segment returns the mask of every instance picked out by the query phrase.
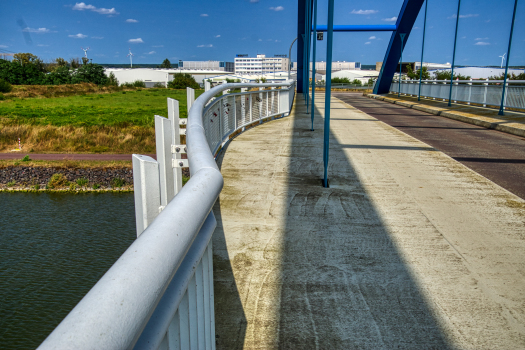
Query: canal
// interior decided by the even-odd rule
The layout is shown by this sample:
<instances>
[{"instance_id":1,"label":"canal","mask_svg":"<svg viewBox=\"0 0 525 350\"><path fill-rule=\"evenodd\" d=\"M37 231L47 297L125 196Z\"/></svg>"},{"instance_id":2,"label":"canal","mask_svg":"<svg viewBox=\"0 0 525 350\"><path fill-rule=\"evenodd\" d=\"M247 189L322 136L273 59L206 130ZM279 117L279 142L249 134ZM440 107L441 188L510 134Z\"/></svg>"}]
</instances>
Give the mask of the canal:
<instances>
[{"instance_id":1,"label":"canal","mask_svg":"<svg viewBox=\"0 0 525 350\"><path fill-rule=\"evenodd\" d=\"M92 287L136 238L133 193L100 193L72 194L48 193L0 193L0 349L27 349L36 348Z\"/></svg>"}]
</instances>

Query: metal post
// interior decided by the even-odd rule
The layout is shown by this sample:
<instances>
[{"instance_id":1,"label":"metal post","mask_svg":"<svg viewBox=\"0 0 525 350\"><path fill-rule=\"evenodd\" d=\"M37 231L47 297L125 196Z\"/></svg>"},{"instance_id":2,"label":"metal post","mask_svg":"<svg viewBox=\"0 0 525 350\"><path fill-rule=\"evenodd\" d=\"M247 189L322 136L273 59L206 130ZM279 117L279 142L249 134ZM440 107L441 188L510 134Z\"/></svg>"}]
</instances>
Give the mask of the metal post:
<instances>
[{"instance_id":1,"label":"metal post","mask_svg":"<svg viewBox=\"0 0 525 350\"><path fill-rule=\"evenodd\" d=\"M181 145L180 136L180 127L181 121L179 117L179 101L174 99L168 98L168 117L171 122L172 134L172 144L176 146ZM176 195L182 188L182 168L178 167L173 167L174 194ZM172 152L174 160L178 160L182 159L182 152ZM183 119L181 123L186 124L186 119Z\"/></svg>"},{"instance_id":2,"label":"metal post","mask_svg":"<svg viewBox=\"0 0 525 350\"><path fill-rule=\"evenodd\" d=\"M400 97L401 82L402 70L402 62L403 46L404 40L406 33L400 33L401 43L401 48L400 63L400 67L398 83L398 97Z\"/></svg>"},{"instance_id":3,"label":"metal post","mask_svg":"<svg viewBox=\"0 0 525 350\"><path fill-rule=\"evenodd\" d=\"M195 99L194 89L187 87L187 112L189 113L190 110L193 103L194 103Z\"/></svg>"},{"instance_id":4,"label":"metal post","mask_svg":"<svg viewBox=\"0 0 525 350\"><path fill-rule=\"evenodd\" d=\"M421 91L422 74L423 68L423 62L424 46L425 40L426 24L427 12L428 4L428 0L425 1L425 6L424 25L423 36L422 43L421 60L420 73L419 82L418 101L420 101Z\"/></svg>"},{"instance_id":5,"label":"metal post","mask_svg":"<svg viewBox=\"0 0 525 350\"><path fill-rule=\"evenodd\" d=\"M455 60L455 56L457 40L458 24L459 24L460 8L461 0L458 0L458 6L456 18L455 41L454 39L454 42L453 55L451 71L450 89L449 93L449 97L448 106L451 106L451 101L453 78Z\"/></svg>"},{"instance_id":6,"label":"metal post","mask_svg":"<svg viewBox=\"0 0 525 350\"><path fill-rule=\"evenodd\" d=\"M501 103L498 115L504 115L504 99L506 95L507 76L510 57L511 44L512 40L514 24L515 23L515 19L517 4L518 0L515 0L515 2L512 21L511 24L511 29L510 33L508 49L507 54L507 58L505 72L503 88L502 97Z\"/></svg>"},{"instance_id":7,"label":"metal post","mask_svg":"<svg viewBox=\"0 0 525 350\"><path fill-rule=\"evenodd\" d=\"M289 49L289 53L288 58L289 58L288 71L288 80L290 80L290 72L292 63L291 56L291 50L293 45L297 39L297 36L292 42Z\"/></svg>"},{"instance_id":8,"label":"metal post","mask_svg":"<svg viewBox=\"0 0 525 350\"><path fill-rule=\"evenodd\" d=\"M307 21L307 29L305 35L308 39L306 47L307 47L307 52L306 56L307 60L306 81L307 85L306 94L307 106L306 113L308 113L310 101L310 62L311 44L312 22L312 0L308 0L308 8L307 12L308 16Z\"/></svg>"},{"instance_id":9,"label":"metal post","mask_svg":"<svg viewBox=\"0 0 525 350\"><path fill-rule=\"evenodd\" d=\"M156 146L157 162L159 163L160 185L160 190L161 206L164 207L172 200L175 194L174 191L175 188L173 178L172 152L171 148L172 142L172 128L170 120L161 116L155 115L155 130Z\"/></svg>"},{"instance_id":10,"label":"metal post","mask_svg":"<svg viewBox=\"0 0 525 350\"><path fill-rule=\"evenodd\" d=\"M332 54L333 40L333 26L334 4L334 0L328 0L328 8L327 53L327 57L325 99L325 110L324 133L324 143L323 156L324 170L323 187L329 187L327 170L328 170L329 150L330 120L331 87Z\"/></svg>"},{"instance_id":11,"label":"metal post","mask_svg":"<svg viewBox=\"0 0 525 350\"><path fill-rule=\"evenodd\" d=\"M316 70L315 66L316 62L316 52L317 30L317 0L314 0L313 5L313 15L314 31L313 36L312 69L312 96L311 119L311 131L314 131L314 122L315 100L315 82Z\"/></svg>"},{"instance_id":12,"label":"metal post","mask_svg":"<svg viewBox=\"0 0 525 350\"><path fill-rule=\"evenodd\" d=\"M159 165L156 160L148 156L133 154L132 158L133 168L134 194L136 221L137 237L150 225L159 213L160 202L159 169Z\"/></svg>"}]
</instances>

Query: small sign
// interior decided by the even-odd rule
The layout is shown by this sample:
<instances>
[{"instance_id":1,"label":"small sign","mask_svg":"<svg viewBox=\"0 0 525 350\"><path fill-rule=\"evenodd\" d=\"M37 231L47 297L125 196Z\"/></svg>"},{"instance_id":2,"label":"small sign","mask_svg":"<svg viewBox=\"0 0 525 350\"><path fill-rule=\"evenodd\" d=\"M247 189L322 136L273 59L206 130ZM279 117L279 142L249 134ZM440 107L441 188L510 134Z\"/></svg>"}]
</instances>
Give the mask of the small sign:
<instances>
[{"instance_id":1,"label":"small sign","mask_svg":"<svg viewBox=\"0 0 525 350\"><path fill-rule=\"evenodd\" d=\"M317 39L318 41L322 41L323 39L323 32L318 32L317 35Z\"/></svg>"}]
</instances>

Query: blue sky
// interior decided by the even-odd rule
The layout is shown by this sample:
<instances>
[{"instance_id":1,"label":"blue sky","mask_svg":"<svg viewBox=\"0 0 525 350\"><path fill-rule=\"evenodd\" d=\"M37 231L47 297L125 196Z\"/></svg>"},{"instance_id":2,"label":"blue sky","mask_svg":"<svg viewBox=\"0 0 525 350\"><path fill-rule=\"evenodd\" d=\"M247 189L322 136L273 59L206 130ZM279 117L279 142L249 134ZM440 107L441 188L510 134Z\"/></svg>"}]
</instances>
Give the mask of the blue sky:
<instances>
[{"instance_id":1,"label":"blue sky","mask_svg":"<svg viewBox=\"0 0 525 350\"><path fill-rule=\"evenodd\" d=\"M133 63L160 63L166 58L173 62L180 60L210 60L233 61L235 54L243 53L251 55L263 53L269 56L288 53L289 47L297 32L297 0L225 0L221 1L201 0L186 1L88 0L81 1L47 0L3 1L0 16L0 50L12 52L32 52L47 61L59 57L68 58L84 56L81 47L90 47L88 57L99 63L127 63L129 47L134 55ZM456 65L499 65L503 54L507 49L514 0L462 0L459 26ZM457 0L429 0L424 62L451 62L453 46ZM369 65L383 60L391 33L378 32L374 33L335 33L333 60L356 61ZM335 24L394 24L403 0L383 0L351 1L335 0ZM525 1L521 0L518 6L510 65L525 65ZM403 61L416 61L420 60L423 23L422 9L403 54ZM318 0L319 11L318 24L327 24L327 0ZM318 61L326 59L326 40L318 43Z\"/></svg>"}]
</instances>

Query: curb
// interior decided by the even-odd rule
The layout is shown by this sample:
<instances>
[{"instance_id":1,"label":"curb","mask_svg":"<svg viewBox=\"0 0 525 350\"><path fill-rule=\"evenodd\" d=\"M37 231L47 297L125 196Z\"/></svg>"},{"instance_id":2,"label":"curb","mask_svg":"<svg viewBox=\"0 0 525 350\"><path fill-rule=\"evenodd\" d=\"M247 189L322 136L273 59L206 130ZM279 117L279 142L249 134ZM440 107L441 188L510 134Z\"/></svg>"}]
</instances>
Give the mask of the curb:
<instances>
[{"instance_id":1,"label":"curb","mask_svg":"<svg viewBox=\"0 0 525 350\"><path fill-rule=\"evenodd\" d=\"M452 111L445 108L435 107L403 100L399 100L395 98L372 94L367 94L364 96L371 98L413 109L438 116L440 116L459 121L491 129L522 137L525 137L525 124L522 129L508 124L517 124L522 126L522 124L509 121L493 122L481 119L477 116L469 113Z\"/></svg>"}]
</instances>

